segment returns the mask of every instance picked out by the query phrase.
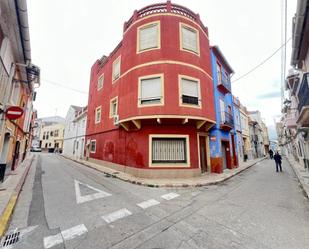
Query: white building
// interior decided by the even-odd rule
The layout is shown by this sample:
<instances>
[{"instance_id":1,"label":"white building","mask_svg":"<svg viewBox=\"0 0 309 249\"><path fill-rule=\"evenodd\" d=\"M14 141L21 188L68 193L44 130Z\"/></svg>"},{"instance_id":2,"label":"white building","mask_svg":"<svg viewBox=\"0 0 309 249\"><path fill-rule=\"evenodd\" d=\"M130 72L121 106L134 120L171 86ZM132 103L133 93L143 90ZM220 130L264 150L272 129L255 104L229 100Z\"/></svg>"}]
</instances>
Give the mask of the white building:
<instances>
[{"instance_id":1,"label":"white building","mask_svg":"<svg viewBox=\"0 0 309 249\"><path fill-rule=\"evenodd\" d=\"M87 107L80 107L71 105L66 116L65 125L64 143L63 154L65 156L73 158L80 159L84 157L85 136L86 132L87 112Z\"/></svg>"}]
</instances>

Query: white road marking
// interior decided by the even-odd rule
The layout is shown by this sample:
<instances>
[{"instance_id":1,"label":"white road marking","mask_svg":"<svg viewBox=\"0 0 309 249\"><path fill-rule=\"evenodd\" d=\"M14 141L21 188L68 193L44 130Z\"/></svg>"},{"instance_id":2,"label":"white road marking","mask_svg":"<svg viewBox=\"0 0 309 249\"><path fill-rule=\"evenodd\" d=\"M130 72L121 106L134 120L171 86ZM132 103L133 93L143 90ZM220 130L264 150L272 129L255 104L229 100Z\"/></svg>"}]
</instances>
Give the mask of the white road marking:
<instances>
[{"instance_id":1,"label":"white road marking","mask_svg":"<svg viewBox=\"0 0 309 249\"><path fill-rule=\"evenodd\" d=\"M81 182L77 180L74 180L75 184L76 201L77 203L78 204L90 201L101 198L107 197L113 195L109 193L108 193ZM82 197L79 185L81 184L87 187L88 188L93 190L97 192L97 193L87 195L83 196Z\"/></svg>"},{"instance_id":2,"label":"white road marking","mask_svg":"<svg viewBox=\"0 0 309 249\"><path fill-rule=\"evenodd\" d=\"M124 208L125 209L121 209L112 213L102 216L102 220L103 219L108 223L110 223L122 218L126 217L127 216L132 215L132 213L128 210Z\"/></svg>"},{"instance_id":3,"label":"white road marking","mask_svg":"<svg viewBox=\"0 0 309 249\"><path fill-rule=\"evenodd\" d=\"M47 249L55 246L64 242L64 240L70 240L83 234L87 232L89 232L88 231L84 224L82 224L63 231L62 232L55 235L49 236L44 238L44 248Z\"/></svg>"},{"instance_id":4,"label":"white road marking","mask_svg":"<svg viewBox=\"0 0 309 249\"><path fill-rule=\"evenodd\" d=\"M138 206L142 208L142 209L146 209L152 206L160 204L160 202L154 199L150 199L150 200L145 201L138 204L136 205Z\"/></svg>"},{"instance_id":5,"label":"white road marking","mask_svg":"<svg viewBox=\"0 0 309 249\"><path fill-rule=\"evenodd\" d=\"M170 200L178 197L180 195L176 193L170 193L163 195L160 197L166 200Z\"/></svg>"},{"instance_id":6,"label":"white road marking","mask_svg":"<svg viewBox=\"0 0 309 249\"><path fill-rule=\"evenodd\" d=\"M81 225L78 225L69 229L62 231L61 233L65 241L66 240L70 240L83 234L87 232L88 231L84 224L79 224Z\"/></svg>"},{"instance_id":7,"label":"white road marking","mask_svg":"<svg viewBox=\"0 0 309 249\"><path fill-rule=\"evenodd\" d=\"M53 247L59 244L63 243L63 239L60 233L52 236L49 236L44 238L44 248L48 249L49 248Z\"/></svg>"}]
</instances>

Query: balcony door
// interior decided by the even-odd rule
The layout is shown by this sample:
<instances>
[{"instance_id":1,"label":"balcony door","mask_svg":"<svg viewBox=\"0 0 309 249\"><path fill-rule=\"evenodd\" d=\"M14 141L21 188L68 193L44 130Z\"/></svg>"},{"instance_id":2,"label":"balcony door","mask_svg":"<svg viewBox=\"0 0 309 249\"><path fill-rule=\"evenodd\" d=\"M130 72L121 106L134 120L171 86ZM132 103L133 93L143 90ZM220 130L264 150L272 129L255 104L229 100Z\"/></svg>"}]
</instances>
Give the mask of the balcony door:
<instances>
[{"instance_id":1,"label":"balcony door","mask_svg":"<svg viewBox=\"0 0 309 249\"><path fill-rule=\"evenodd\" d=\"M222 123L224 123L225 119L225 104L223 100L221 99L219 99L220 107L221 122Z\"/></svg>"}]
</instances>

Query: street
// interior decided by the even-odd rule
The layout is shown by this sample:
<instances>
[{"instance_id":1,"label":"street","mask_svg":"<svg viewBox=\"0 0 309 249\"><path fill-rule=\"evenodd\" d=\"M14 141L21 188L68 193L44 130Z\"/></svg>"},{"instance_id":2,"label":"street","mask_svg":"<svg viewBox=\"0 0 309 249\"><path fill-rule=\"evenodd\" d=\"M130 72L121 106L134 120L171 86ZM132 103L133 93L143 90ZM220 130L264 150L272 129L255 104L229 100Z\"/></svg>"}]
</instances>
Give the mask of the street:
<instances>
[{"instance_id":1,"label":"street","mask_svg":"<svg viewBox=\"0 0 309 249\"><path fill-rule=\"evenodd\" d=\"M54 154L37 153L33 164L21 193L11 221L9 230L20 229L20 241L10 248L36 249L51 248L99 249L108 248L164 248L168 249L211 248L293 248L298 249L309 248L309 201L304 196L293 171L284 159L283 164L283 173L276 173L274 161L266 159L240 174L221 184L198 188L169 189L144 187L119 180Z\"/></svg>"}]
</instances>

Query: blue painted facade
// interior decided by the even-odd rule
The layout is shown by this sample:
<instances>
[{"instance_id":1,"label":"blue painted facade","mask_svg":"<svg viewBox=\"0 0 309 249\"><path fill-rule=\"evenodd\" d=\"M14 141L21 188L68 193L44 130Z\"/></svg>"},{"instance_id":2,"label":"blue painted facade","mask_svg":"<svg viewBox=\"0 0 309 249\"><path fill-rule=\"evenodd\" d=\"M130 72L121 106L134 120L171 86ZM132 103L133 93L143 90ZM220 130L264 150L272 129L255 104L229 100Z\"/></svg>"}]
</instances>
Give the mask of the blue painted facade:
<instances>
[{"instance_id":1,"label":"blue painted facade","mask_svg":"<svg viewBox=\"0 0 309 249\"><path fill-rule=\"evenodd\" d=\"M232 68L229 65L220 51L218 47L211 47L211 57L212 73L214 89L214 96L216 115L216 123L209 132L210 140L211 172L220 173L226 168L233 168L238 164L237 159L237 152L235 136L236 132L234 125L234 118L233 97L231 91L231 87L230 76L233 72Z\"/></svg>"},{"instance_id":2,"label":"blue painted facade","mask_svg":"<svg viewBox=\"0 0 309 249\"><path fill-rule=\"evenodd\" d=\"M234 123L234 127L236 146L236 152L238 157L238 161L244 161L243 145L242 134L241 119L240 109L240 102L237 97L236 99L233 95L233 113Z\"/></svg>"}]
</instances>

